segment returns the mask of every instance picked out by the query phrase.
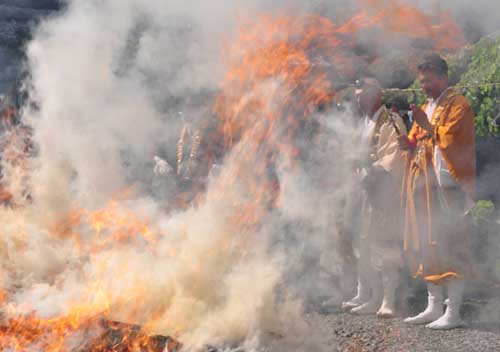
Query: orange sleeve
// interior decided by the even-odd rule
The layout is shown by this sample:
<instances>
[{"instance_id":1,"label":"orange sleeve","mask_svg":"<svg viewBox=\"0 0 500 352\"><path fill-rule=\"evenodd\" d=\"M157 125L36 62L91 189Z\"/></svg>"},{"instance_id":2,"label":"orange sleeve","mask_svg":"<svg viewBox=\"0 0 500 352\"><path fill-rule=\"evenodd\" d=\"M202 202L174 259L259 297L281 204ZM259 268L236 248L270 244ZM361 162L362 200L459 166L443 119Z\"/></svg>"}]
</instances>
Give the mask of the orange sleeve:
<instances>
[{"instance_id":1,"label":"orange sleeve","mask_svg":"<svg viewBox=\"0 0 500 352\"><path fill-rule=\"evenodd\" d=\"M412 142L416 142L416 138L419 133L419 131L417 123L414 122L413 125L408 134L408 139Z\"/></svg>"},{"instance_id":2,"label":"orange sleeve","mask_svg":"<svg viewBox=\"0 0 500 352\"><path fill-rule=\"evenodd\" d=\"M474 185L476 173L475 139L474 114L470 105L464 96L457 96L452 102L448 113L443 122L436 127L434 137L437 145L440 149L445 160L448 168L453 177L464 187L464 191L472 196L474 191Z\"/></svg>"},{"instance_id":3,"label":"orange sleeve","mask_svg":"<svg viewBox=\"0 0 500 352\"><path fill-rule=\"evenodd\" d=\"M416 143L417 141L417 137L422 131L417 123L414 120L412 127L408 133L408 139L411 141L409 142ZM423 104L421 108L424 112L425 111L428 105L427 106L428 103L427 102Z\"/></svg>"}]
</instances>

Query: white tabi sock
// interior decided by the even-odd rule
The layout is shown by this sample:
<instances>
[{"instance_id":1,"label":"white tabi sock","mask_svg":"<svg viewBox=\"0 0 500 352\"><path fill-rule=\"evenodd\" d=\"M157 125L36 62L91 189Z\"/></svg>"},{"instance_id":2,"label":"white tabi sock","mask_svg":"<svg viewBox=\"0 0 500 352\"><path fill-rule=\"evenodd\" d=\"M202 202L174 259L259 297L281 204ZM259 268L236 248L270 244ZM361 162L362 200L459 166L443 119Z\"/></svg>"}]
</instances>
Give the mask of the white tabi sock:
<instances>
[{"instance_id":1,"label":"white tabi sock","mask_svg":"<svg viewBox=\"0 0 500 352\"><path fill-rule=\"evenodd\" d=\"M416 325L427 324L434 321L443 315L444 310L443 303L443 287L429 283L428 283L427 287L428 291L428 304L426 309L421 313L416 316L404 319L404 323L412 324Z\"/></svg>"},{"instance_id":2,"label":"white tabi sock","mask_svg":"<svg viewBox=\"0 0 500 352\"><path fill-rule=\"evenodd\" d=\"M440 318L427 325L428 328L436 330L447 330L463 326L463 323L460 317L460 306L462 302L463 293L464 287L464 280L460 279L453 279L447 284L448 294L448 302L447 306L446 311Z\"/></svg>"}]
</instances>

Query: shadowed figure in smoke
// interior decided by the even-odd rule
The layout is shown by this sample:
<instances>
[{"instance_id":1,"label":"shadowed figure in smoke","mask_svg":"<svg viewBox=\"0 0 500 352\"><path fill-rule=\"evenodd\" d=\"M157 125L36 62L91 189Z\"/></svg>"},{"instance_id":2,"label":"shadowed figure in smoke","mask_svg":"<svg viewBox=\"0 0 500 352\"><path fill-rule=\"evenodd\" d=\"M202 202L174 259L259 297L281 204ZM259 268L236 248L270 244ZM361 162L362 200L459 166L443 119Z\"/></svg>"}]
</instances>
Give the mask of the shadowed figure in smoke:
<instances>
[{"instance_id":1,"label":"shadowed figure in smoke","mask_svg":"<svg viewBox=\"0 0 500 352\"><path fill-rule=\"evenodd\" d=\"M376 314L381 317L393 317L395 309L395 293L398 283L399 269L402 263L400 240L401 219L399 191L403 168L403 160L397 141L398 136L406 134L405 124L400 116L387 110L382 103L382 91L378 82L371 78L364 78L354 93L362 117L359 123L360 139L363 146L362 158L355 172L361 187L360 223L358 249L358 285L356 297L343 303L343 307L357 314Z\"/></svg>"},{"instance_id":2,"label":"shadowed figure in smoke","mask_svg":"<svg viewBox=\"0 0 500 352\"><path fill-rule=\"evenodd\" d=\"M400 145L406 152L407 161L403 189L405 208L404 249L413 275L423 277L427 284L428 292L428 305L425 311L414 317L409 318L404 321L411 324L424 324L433 329L450 329L461 325L459 312L464 286L464 277L471 274L470 236L472 233L471 220L467 212L473 206L476 172L474 114L466 98L448 87L448 67L446 61L434 54L426 57L423 63L418 66L418 77L428 98L423 107L412 106L415 124L407 137L400 137ZM445 287L448 293L447 308L443 316L443 291Z\"/></svg>"},{"instance_id":3,"label":"shadowed figure in smoke","mask_svg":"<svg viewBox=\"0 0 500 352\"><path fill-rule=\"evenodd\" d=\"M156 156L154 172L156 176L155 181L156 190L167 202L167 209L180 208L186 208L202 194L206 189L209 176L218 170L224 153L223 138L220 133L216 117L209 111L212 95L205 93L201 93L191 98L187 98L183 110L178 114L182 120L182 125L177 142L175 167L171 167L168 161Z\"/></svg>"}]
</instances>

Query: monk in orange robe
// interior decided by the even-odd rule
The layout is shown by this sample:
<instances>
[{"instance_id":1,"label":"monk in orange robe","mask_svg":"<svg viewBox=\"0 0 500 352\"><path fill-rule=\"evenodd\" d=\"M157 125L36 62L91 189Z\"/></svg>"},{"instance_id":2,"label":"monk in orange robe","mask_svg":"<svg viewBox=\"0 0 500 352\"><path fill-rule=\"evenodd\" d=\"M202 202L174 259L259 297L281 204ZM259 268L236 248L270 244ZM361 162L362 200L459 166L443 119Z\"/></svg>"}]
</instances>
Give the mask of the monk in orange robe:
<instances>
[{"instance_id":1,"label":"monk in orange robe","mask_svg":"<svg viewBox=\"0 0 500 352\"><path fill-rule=\"evenodd\" d=\"M464 277L471 272L470 237L473 232L467 211L471 209L474 203L476 170L474 114L466 98L448 87L448 67L446 61L434 54L426 58L422 64L418 66L418 76L424 91L429 98L422 108L412 107L415 124L408 136L400 137L400 145L406 152L407 163L403 183L403 200L405 212L404 239L404 250L410 269L415 276L422 276L427 283L428 293L428 305L425 311L414 317L408 318L404 321L411 324L424 324L433 329L450 329L461 325L459 312L464 286ZM443 287L447 288L448 296L446 312L444 312Z\"/></svg>"}]
</instances>

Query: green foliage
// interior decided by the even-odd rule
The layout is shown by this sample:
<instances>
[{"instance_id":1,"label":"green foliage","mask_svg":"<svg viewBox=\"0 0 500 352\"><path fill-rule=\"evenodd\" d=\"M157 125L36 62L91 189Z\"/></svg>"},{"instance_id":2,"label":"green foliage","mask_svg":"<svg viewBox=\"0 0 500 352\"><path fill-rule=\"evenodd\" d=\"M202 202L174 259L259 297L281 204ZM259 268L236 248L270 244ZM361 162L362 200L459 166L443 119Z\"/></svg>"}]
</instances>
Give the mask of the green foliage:
<instances>
[{"instance_id":1,"label":"green foliage","mask_svg":"<svg viewBox=\"0 0 500 352\"><path fill-rule=\"evenodd\" d=\"M459 83L461 85L473 85L489 83L496 83L500 82L500 37L494 38L488 37L483 39L475 45L467 72L463 75ZM498 116L500 116L500 86L483 86L485 87L471 88L466 90L465 95L469 100L476 115L475 125L477 135L481 137L492 136L498 136L499 130L492 122Z\"/></svg>"},{"instance_id":2,"label":"green foliage","mask_svg":"<svg viewBox=\"0 0 500 352\"><path fill-rule=\"evenodd\" d=\"M422 91L417 91L419 92L409 93L407 97L408 99L408 103L412 104L413 103L421 106L422 105L424 104L426 100L426 96L425 95ZM410 87L410 89L414 89L416 90L421 89L421 87L420 83L417 78Z\"/></svg>"},{"instance_id":3,"label":"green foliage","mask_svg":"<svg viewBox=\"0 0 500 352\"><path fill-rule=\"evenodd\" d=\"M383 103L387 106L391 106L391 108L394 104L398 109L408 109L407 94L395 91L388 91L390 92L385 92L383 98Z\"/></svg>"},{"instance_id":4,"label":"green foliage","mask_svg":"<svg viewBox=\"0 0 500 352\"><path fill-rule=\"evenodd\" d=\"M485 222L492 221L495 215L496 210L494 205L493 202L486 200L479 200L475 205L471 212L473 218L475 223L480 223Z\"/></svg>"}]
</instances>

